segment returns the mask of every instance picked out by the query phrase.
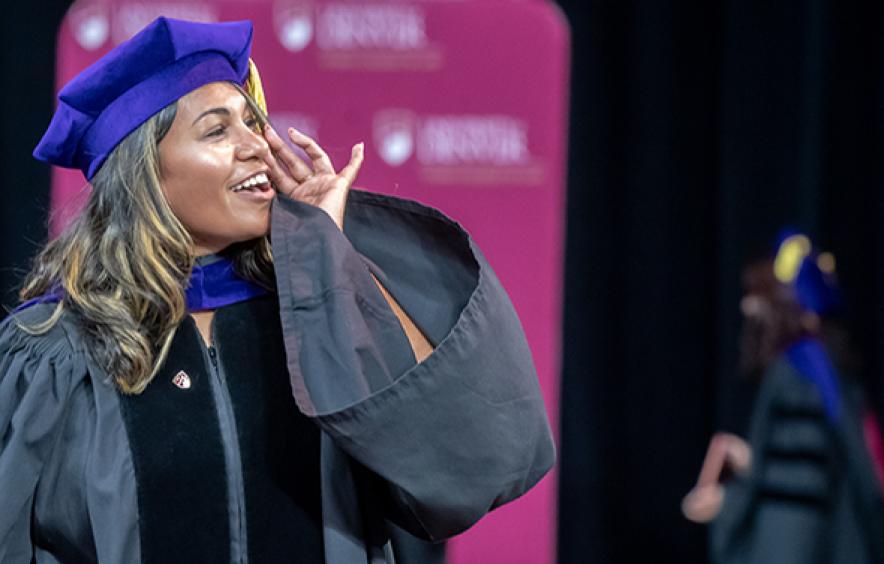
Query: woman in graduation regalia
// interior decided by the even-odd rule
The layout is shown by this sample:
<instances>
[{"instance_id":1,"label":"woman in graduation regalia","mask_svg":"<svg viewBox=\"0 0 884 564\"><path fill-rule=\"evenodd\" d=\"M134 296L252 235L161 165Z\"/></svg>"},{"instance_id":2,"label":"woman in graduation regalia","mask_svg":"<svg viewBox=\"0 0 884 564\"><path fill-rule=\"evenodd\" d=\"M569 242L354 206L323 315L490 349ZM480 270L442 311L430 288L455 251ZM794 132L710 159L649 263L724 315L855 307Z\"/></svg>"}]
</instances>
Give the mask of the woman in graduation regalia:
<instances>
[{"instance_id":1,"label":"woman in graduation regalia","mask_svg":"<svg viewBox=\"0 0 884 564\"><path fill-rule=\"evenodd\" d=\"M714 438L697 487L687 496L684 506L689 519L710 523L710 561L716 564L874 564L884 562L884 499L874 463L863 432L864 403L860 386L850 376L845 333L836 320L841 301L831 255L817 253L805 235L787 230L782 236L775 257L750 264L743 273L746 293L740 305L744 314L742 367L761 378L746 441L731 435ZM728 465L736 471L730 482L718 483L718 474Z\"/></svg>"},{"instance_id":2,"label":"woman in graduation regalia","mask_svg":"<svg viewBox=\"0 0 884 564\"><path fill-rule=\"evenodd\" d=\"M469 235L441 213L416 203L350 189L362 162L362 145L354 147L350 162L338 172L315 142L292 130L288 134L312 161L299 160L266 121L257 75L249 60L252 30L248 22L205 24L160 18L78 75L60 92L58 109L34 156L57 165L81 169L93 187L82 215L40 254L22 292L23 303L0 328L0 562L393 562L390 522L424 539L440 540L465 530L488 511L521 495L546 473L555 459L551 436L526 341L509 300Z\"/></svg>"}]
</instances>

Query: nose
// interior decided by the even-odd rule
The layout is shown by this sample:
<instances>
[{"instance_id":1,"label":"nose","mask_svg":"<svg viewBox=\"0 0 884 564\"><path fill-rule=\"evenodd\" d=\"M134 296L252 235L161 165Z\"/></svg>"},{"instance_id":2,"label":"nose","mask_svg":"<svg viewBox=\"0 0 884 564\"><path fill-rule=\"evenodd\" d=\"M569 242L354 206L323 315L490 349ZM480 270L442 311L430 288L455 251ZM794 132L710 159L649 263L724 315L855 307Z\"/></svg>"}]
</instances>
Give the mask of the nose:
<instances>
[{"instance_id":1,"label":"nose","mask_svg":"<svg viewBox=\"0 0 884 564\"><path fill-rule=\"evenodd\" d=\"M258 132L253 129L243 125L239 138L237 141L236 155L239 160L247 161L256 159L262 162L269 151L269 146L263 136Z\"/></svg>"}]
</instances>

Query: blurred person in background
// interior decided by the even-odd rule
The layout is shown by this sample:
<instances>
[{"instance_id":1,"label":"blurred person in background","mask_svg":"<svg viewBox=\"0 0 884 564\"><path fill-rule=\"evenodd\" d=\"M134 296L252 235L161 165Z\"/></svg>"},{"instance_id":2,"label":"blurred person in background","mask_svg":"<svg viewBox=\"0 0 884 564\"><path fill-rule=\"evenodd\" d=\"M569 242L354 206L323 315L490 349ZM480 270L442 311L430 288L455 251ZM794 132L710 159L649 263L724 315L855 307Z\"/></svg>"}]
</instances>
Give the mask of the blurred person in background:
<instances>
[{"instance_id":1,"label":"blurred person in background","mask_svg":"<svg viewBox=\"0 0 884 564\"><path fill-rule=\"evenodd\" d=\"M740 304L744 319L741 347L741 364L746 376L760 381L746 441L733 434L719 433L712 438L696 487L684 498L683 511L688 520L710 524L711 561L716 564L760 563L795 564L856 564L884 562L884 509L880 435L875 418L864 402L862 388L853 377L859 368L840 318L842 299L837 284L834 256L816 251L805 234L789 231L782 233L775 257L753 262L743 270L744 296Z\"/></svg>"}]
</instances>

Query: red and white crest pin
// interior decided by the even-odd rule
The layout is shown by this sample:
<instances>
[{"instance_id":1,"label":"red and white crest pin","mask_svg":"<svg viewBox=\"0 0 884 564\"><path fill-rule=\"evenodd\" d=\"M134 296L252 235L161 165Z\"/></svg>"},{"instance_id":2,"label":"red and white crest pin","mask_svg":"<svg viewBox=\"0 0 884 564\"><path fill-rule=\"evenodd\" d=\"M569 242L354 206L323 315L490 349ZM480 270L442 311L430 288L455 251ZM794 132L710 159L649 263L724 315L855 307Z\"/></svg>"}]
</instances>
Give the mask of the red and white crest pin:
<instances>
[{"instance_id":1,"label":"red and white crest pin","mask_svg":"<svg viewBox=\"0 0 884 564\"><path fill-rule=\"evenodd\" d=\"M189 376L182 370L175 375L172 380L173 384L182 389L189 389L191 386L191 380Z\"/></svg>"}]
</instances>

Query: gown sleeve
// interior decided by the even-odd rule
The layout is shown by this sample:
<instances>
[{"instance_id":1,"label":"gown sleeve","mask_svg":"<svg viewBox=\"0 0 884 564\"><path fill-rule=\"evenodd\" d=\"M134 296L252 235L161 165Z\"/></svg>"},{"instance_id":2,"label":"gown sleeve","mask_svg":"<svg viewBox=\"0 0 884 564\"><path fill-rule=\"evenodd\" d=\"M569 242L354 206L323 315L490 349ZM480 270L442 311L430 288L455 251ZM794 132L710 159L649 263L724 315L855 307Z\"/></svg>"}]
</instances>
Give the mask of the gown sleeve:
<instances>
[{"instance_id":1,"label":"gown sleeve","mask_svg":"<svg viewBox=\"0 0 884 564\"><path fill-rule=\"evenodd\" d=\"M0 508L0 563L29 562L32 557L31 529L32 509L36 488L46 462L59 436L59 429L65 417L67 400L73 385L87 371L83 355L73 351L63 329L58 325L47 334L36 336L28 335L17 325L17 321L29 324L37 320L35 315L48 306L37 306L15 314L0 323Z\"/></svg>"},{"instance_id":2,"label":"gown sleeve","mask_svg":"<svg viewBox=\"0 0 884 564\"><path fill-rule=\"evenodd\" d=\"M463 531L488 511L523 494L551 468L555 457L553 442L531 355L518 319L505 291L475 244L459 226L435 210L409 201L351 190L346 216L346 236L320 209L281 197L273 209L272 237L283 329L293 392L299 406L350 456L391 485L389 518L412 533L436 541ZM369 274L375 274L436 348L430 356L417 365L401 326Z\"/></svg>"}]
</instances>

